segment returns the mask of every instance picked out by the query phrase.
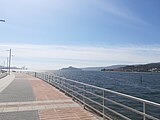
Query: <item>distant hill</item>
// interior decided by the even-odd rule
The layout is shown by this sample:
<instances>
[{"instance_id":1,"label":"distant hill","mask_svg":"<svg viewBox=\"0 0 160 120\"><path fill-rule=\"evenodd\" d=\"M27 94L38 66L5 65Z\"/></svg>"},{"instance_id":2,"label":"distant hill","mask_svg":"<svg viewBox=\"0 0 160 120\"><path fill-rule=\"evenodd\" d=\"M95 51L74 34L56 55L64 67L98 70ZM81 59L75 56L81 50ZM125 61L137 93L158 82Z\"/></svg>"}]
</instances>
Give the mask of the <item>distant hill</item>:
<instances>
[{"instance_id":1,"label":"distant hill","mask_svg":"<svg viewBox=\"0 0 160 120\"><path fill-rule=\"evenodd\" d=\"M106 69L106 70L110 69L114 69L126 66L127 65L111 65L113 66L100 67L91 67L81 68L82 70L87 71L101 71L102 69Z\"/></svg>"},{"instance_id":2,"label":"distant hill","mask_svg":"<svg viewBox=\"0 0 160 120\"><path fill-rule=\"evenodd\" d=\"M103 68L102 71L115 71L130 72L160 72L160 63L148 63L150 64L136 65L126 65L128 66L118 68L105 70Z\"/></svg>"},{"instance_id":3,"label":"distant hill","mask_svg":"<svg viewBox=\"0 0 160 120\"><path fill-rule=\"evenodd\" d=\"M81 71L83 69L77 68L71 66L67 68L63 68L59 70L63 70L74 71Z\"/></svg>"}]
</instances>

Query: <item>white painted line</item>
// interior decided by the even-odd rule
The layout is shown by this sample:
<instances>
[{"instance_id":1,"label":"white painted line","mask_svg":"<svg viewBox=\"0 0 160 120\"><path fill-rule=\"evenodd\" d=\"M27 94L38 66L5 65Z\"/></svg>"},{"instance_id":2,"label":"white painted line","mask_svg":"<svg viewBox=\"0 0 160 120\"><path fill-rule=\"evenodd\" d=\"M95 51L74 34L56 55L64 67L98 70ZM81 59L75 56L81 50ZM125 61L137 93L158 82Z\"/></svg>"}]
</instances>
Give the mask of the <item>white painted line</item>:
<instances>
[{"instance_id":1,"label":"white painted line","mask_svg":"<svg viewBox=\"0 0 160 120\"><path fill-rule=\"evenodd\" d=\"M53 109L58 108L63 108L76 107L80 107L80 105L77 105L79 104L73 102L71 99L66 99L68 100L52 100L40 101L36 101L20 102L12 102L0 103L0 112L9 112L24 111L39 110ZM66 102L72 102L70 103L64 103ZM50 103L50 105L48 105L46 104ZM37 105L39 104L44 104L42 105ZM62 104L57 104L57 103L61 103ZM15 107L12 106L14 105Z\"/></svg>"},{"instance_id":2,"label":"white painted line","mask_svg":"<svg viewBox=\"0 0 160 120\"><path fill-rule=\"evenodd\" d=\"M80 105L78 104L67 104L71 107L80 107Z\"/></svg>"},{"instance_id":3,"label":"white painted line","mask_svg":"<svg viewBox=\"0 0 160 120\"><path fill-rule=\"evenodd\" d=\"M45 109L45 106L33 106L33 110L41 110Z\"/></svg>"},{"instance_id":4,"label":"white painted line","mask_svg":"<svg viewBox=\"0 0 160 120\"><path fill-rule=\"evenodd\" d=\"M0 103L0 106L4 106L8 104L9 103Z\"/></svg>"},{"instance_id":5,"label":"white painted line","mask_svg":"<svg viewBox=\"0 0 160 120\"><path fill-rule=\"evenodd\" d=\"M21 103L19 102L9 102L5 105L19 105Z\"/></svg>"},{"instance_id":6,"label":"white painted line","mask_svg":"<svg viewBox=\"0 0 160 120\"><path fill-rule=\"evenodd\" d=\"M59 103L62 102L72 102L72 99L67 99L69 100L55 100L53 101Z\"/></svg>"},{"instance_id":7,"label":"white painted line","mask_svg":"<svg viewBox=\"0 0 160 120\"><path fill-rule=\"evenodd\" d=\"M5 108L4 108L3 112L10 112L14 111L14 112L18 111L18 107L8 107L10 108L7 107Z\"/></svg>"},{"instance_id":8,"label":"white painted line","mask_svg":"<svg viewBox=\"0 0 160 120\"><path fill-rule=\"evenodd\" d=\"M0 108L0 112L3 112L3 109L5 108Z\"/></svg>"},{"instance_id":9,"label":"white painted line","mask_svg":"<svg viewBox=\"0 0 160 120\"><path fill-rule=\"evenodd\" d=\"M74 102L70 99L68 100L53 100L39 101L35 101L21 102L12 102L0 103L0 106L4 105L3 106L7 105L5 106L9 105L7 106L12 105L22 105L26 104L24 105L31 104L40 104L40 103L44 104L47 103L45 104L50 103L61 103L70 102Z\"/></svg>"},{"instance_id":10,"label":"white painted line","mask_svg":"<svg viewBox=\"0 0 160 120\"><path fill-rule=\"evenodd\" d=\"M31 106L26 106L24 107L19 107L18 111L28 111L33 110L33 107Z\"/></svg>"},{"instance_id":11,"label":"white painted line","mask_svg":"<svg viewBox=\"0 0 160 120\"><path fill-rule=\"evenodd\" d=\"M19 106L15 107L10 107L0 108L0 112L4 113L11 112L27 111L40 110L46 110L51 109L62 108L60 109L67 108L81 107L77 104L60 104L56 105L44 105L30 106L25 106L17 107Z\"/></svg>"}]
</instances>

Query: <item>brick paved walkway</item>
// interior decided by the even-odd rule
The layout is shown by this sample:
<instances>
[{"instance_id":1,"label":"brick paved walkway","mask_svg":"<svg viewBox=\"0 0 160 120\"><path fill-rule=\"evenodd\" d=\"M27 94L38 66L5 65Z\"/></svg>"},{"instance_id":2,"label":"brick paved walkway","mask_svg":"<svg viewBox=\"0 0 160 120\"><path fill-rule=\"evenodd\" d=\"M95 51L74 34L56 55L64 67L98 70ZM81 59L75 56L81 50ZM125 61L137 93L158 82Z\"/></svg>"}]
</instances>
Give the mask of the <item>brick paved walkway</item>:
<instances>
[{"instance_id":1,"label":"brick paved walkway","mask_svg":"<svg viewBox=\"0 0 160 120\"><path fill-rule=\"evenodd\" d=\"M76 103L69 97L52 86L41 80L27 75L21 74L16 74L16 77L14 81L4 90L0 93L0 120L95 120L97 119L94 115L87 111L83 109L80 105Z\"/></svg>"}]
</instances>

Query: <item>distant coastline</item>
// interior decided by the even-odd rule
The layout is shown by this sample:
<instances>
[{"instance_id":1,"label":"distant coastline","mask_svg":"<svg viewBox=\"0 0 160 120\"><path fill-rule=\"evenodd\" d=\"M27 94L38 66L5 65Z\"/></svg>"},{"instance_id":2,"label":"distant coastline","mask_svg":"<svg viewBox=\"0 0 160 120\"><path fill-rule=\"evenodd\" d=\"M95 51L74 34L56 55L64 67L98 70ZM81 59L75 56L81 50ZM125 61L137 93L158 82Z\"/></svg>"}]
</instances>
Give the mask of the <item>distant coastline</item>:
<instances>
[{"instance_id":1,"label":"distant coastline","mask_svg":"<svg viewBox=\"0 0 160 120\"><path fill-rule=\"evenodd\" d=\"M60 69L60 70L67 71L97 71L112 72L136 72L134 73L139 72L160 72L160 62L156 63L143 64L137 65L115 65L104 67L94 67L78 68L70 66L65 68Z\"/></svg>"},{"instance_id":2,"label":"distant coastline","mask_svg":"<svg viewBox=\"0 0 160 120\"><path fill-rule=\"evenodd\" d=\"M150 64L138 65L128 65L124 67L121 67L113 69L104 69L106 68L100 70L102 71L106 71L121 72L160 72L160 63L148 63Z\"/></svg>"}]
</instances>

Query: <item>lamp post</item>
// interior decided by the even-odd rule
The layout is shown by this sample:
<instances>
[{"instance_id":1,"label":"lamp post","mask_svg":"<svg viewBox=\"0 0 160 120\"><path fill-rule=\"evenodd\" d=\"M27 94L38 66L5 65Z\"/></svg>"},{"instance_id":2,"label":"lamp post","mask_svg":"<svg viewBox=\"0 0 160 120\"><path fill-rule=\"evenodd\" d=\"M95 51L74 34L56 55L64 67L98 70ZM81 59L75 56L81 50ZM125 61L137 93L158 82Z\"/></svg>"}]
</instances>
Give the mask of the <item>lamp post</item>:
<instances>
[{"instance_id":1,"label":"lamp post","mask_svg":"<svg viewBox=\"0 0 160 120\"><path fill-rule=\"evenodd\" d=\"M5 20L0 20L0 22L5 22Z\"/></svg>"},{"instance_id":2,"label":"lamp post","mask_svg":"<svg viewBox=\"0 0 160 120\"><path fill-rule=\"evenodd\" d=\"M9 75L10 75L11 63L11 48L9 51Z\"/></svg>"},{"instance_id":3,"label":"lamp post","mask_svg":"<svg viewBox=\"0 0 160 120\"><path fill-rule=\"evenodd\" d=\"M8 50L5 51L9 51L9 57L7 57L7 67L9 75L10 75L11 71L11 57L15 55L12 55L12 53L11 48Z\"/></svg>"}]
</instances>

